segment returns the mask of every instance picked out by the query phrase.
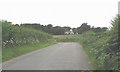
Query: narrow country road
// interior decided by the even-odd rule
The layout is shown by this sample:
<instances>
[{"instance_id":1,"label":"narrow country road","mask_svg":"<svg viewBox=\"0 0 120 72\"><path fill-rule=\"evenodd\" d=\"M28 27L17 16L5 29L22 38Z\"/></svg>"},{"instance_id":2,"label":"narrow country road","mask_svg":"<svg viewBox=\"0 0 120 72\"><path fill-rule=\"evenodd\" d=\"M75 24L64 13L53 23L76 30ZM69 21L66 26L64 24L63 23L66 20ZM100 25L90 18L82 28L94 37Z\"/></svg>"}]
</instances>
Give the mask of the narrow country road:
<instances>
[{"instance_id":1,"label":"narrow country road","mask_svg":"<svg viewBox=\"0 0 120 72\"><path fill-rule=\"evenodd\" d=\"M91 70L91 67L87 58L82 48L78 43L72 42L62 42L48 47L46 48L40 49L36 51L20 56L4 63L3 64L3 70Z\"/></svg>"}]
</instances>

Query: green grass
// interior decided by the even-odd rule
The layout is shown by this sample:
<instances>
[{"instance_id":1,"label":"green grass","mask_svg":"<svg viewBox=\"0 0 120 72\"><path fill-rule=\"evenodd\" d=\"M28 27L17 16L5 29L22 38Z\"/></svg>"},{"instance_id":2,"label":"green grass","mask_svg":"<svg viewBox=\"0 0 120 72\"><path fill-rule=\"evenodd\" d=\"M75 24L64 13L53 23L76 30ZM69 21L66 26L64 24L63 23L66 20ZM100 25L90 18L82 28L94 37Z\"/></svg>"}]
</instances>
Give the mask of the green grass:
<instances>
[{"instance_id":1,"label":"green grass","mask_svg":"<svg viewBox=\"0 0 120 72\"><path fill-rule=\"evenodd\" d=\"M2 60L3 62L11 59L16 57L27 53L38 49L44 48L51 45L58 43L54 41L52 42L46 42L42 43L30 44L18 47L12 48L4 48L2 52Z\"/></svg>"},{"instance_id":2,"label":"green grass","mask_svg":"<svg viewBox=\"0 0 120 72\"><path fill-rule=\"evenodd\" d=\"M95 56L89 52L91 51L88 49L91 47L82 43L82 39L80 43L81 44L89 60L90 64L94 70L95 68L96 70L97 64L96 63Z\"/></svg>"},{"instance_id":3,"label":"green grass","mask_svg":"<svg viewBox=\"0 0 120 72\"><path fill-rule=\"evenodd\" d=\"M79 35L54 35L53 38L57 40L59 42L74 42L78 41L78 39Z\"/></svg>"}]
</instances>

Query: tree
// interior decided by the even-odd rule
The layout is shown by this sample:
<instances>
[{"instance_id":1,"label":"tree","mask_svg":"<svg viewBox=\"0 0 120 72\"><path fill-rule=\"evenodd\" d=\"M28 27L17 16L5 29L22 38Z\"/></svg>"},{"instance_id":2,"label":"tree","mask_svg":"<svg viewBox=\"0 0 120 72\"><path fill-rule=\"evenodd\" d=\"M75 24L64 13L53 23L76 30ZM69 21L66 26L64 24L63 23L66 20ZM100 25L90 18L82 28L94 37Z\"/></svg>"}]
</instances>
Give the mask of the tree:
<instances>
[{"instance_id":1,"label":"tree","mask_svg":"<svg viewBox=\"0 0 120 72\"><path fill-rule=\"evenodd\" d=\"M64 27L62 28L66 30L64 31L70 31L71 27Z\"/></svg>"},{"instance_id":2,"label":"tree","mask_svg":"<svg viewBox=\"0 0 120 72\"><path fill-rule=\"evenodd\" d=\"M104 32L108 30L108 28L106 27L102 27L102 32Z\"/></svg>"},{"instance_id":3,"label":"tree","mask_svg":"<svg viewBox=\"0 0 120 72\"><path fill-rule=\"evenodd\" d=\"M47 27L48 28L52 28L54 26L52 24L48 24Z\"/></svg>"},{"instance_id":4,"label":"tree","mask_svg":"<svg viewBox=\"0 0 120 72\"><path fill-rule=\"evenodd\" d=\"M90 30L90 25L87 25L87 23L83 23L80 27L77 28L78 33L81 34L85 32Z\"/></svg>"},{"instance_id":5,"label":"tree","mask_svg":"<svg viewBox=\"0 0 120 72\"><path fill-rule=\"evenodd\" d=\"M59 26L55 26L57 27L54 27L53 32L54 35L63 35L65 31L65 29Z\"/></svg>"},{"instance_id":6,"label":"tree","mask_svg":"<svg viewBox=\"0 0 120 72\"><path fill-rule=\"evenodd\" d=\"M72 28L72 31L75 33L73 34L77 34L78 33L77 28Z\"/></svg>"}]
</instances>

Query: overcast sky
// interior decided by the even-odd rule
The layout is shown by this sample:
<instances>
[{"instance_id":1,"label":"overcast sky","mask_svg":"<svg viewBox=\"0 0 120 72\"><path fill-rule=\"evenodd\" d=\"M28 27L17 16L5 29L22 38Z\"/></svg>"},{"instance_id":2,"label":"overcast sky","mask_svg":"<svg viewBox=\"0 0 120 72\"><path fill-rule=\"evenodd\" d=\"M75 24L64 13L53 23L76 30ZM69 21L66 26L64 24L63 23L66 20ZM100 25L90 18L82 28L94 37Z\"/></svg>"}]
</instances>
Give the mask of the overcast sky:
<instances>
[{"instance_id":1,"label":"overcast sky","mask_svg":"<svg viewBox=\"0 0 120 72\"><path fill-rule=\"evenodd\" d=\"M103 27L105 26L109 27L110 25L111 27L110 20L114 18L118 12L118 1L120 0L0 0L0 7L1 11L0 12L0 19L2 19L10 21L14 23L19 23L17 24L24 23L40 23L45 25L49 24L53 24L55 26L64 26L77 27L81 25L81 24L85 22L92 26L98 27L97 26Z\"/></svg>"}]
</instances>

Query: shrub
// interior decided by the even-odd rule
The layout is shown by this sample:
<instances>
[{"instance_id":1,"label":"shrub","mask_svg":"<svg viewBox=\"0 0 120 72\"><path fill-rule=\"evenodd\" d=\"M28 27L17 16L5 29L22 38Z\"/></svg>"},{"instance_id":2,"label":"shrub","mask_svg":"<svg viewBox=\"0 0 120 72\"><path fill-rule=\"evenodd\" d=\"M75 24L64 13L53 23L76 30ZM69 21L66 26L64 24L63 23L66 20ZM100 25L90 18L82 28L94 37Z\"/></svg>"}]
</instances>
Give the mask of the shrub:
<instances>
[{"instance_id":1,"label":"shrub","mask_svg":"<svg viewBox=\"0 0 120 72\"><path fill-rule=\"evenodd\" d=\"M11 23L12 22L2 21L2 30L3 28L2 33L2 39L3 37L2 44L3 42L2 46L3 44L3 48L8 47L6 48L13 47L26 44L34 43L45 42L53 38L52 37L52 36L46 33L39 30L36 30L31 28L27 28L20 26L16 26Z\"/></svg>"}]
</instances>

